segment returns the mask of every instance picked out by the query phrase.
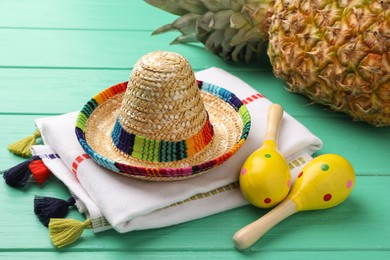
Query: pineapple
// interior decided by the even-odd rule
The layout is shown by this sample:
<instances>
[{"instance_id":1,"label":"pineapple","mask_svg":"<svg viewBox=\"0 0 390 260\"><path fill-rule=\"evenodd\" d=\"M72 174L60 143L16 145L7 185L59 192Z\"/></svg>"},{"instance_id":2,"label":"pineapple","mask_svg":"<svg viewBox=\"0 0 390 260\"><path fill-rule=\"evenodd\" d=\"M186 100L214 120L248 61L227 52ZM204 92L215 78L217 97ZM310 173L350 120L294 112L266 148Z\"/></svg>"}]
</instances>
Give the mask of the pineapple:
<instances>
[{"instance_id":1,"label":"pineapple","mask_svg":"<svg viewBox=\"0 0 390 260\"><path fill-rule=\"evenodd\" d=\"M147 2L164 10L180 16L175 21L156 30L154 34L177 29L182 33L172 43L185 43L199 41L205 44L205 48L226 59L249 61L252 57L260 54L268 43L268 53L275 75L285 81L290 91L306 95L315 102L327 105L334 110L349 114L356 120L361 120L377 126L390 126L390 0L229 0L144 0Z\"/></svg>"},{"instance_id":2,"label":"pineapple","mask_svg":"<svg viewBox=\"0 0 390 260\"><path fill-rule=\"evenodd\" d=\"M271 19L269 31L269 42L268 55L271 61L275 75L287 82L290 90L307 96L315 102L329 105L332 109L350 114L354 119L366 121L378 126L390 125L390 0L379 1L357 0L343 0L337 1L321 0L317 1L301 0L278 0L274 6L274 15Z\"/></svg>"}]
</instances>

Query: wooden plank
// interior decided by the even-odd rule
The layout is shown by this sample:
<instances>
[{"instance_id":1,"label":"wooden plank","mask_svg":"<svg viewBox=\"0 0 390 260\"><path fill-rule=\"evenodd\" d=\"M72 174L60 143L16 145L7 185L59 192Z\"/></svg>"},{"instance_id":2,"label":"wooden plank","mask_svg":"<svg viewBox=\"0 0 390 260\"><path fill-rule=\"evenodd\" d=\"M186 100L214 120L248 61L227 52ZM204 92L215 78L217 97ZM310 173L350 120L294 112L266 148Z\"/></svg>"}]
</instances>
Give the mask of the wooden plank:
<instances>
[{"instance_id":1,"label":"wooden plank","mask_svg":"<svg viewBox=\"0 0 390 260\"><path fill-rule=\"evenodd\" d=\"M79 110L84 103L97 93L110 86L120 82L127 81L131 73L131 68L120 70L109 70L87 69L83 70L73 69L52 69L4 68L0 70L0 86L7 90L4 94L0 96L1 113L22 113L26 114L31 113L32 106L35 114L55 114L64 113L75 110ZM253 71L243 71L231 70L224 66L222 67L232 74L240 78L264 95L273 102L282 104L285 110L294 117L313 117L317 118L338 117L346 118L346 115L332 112L324 106L310 104L308 99L303 96L291 93L286 91L284 83L275 77L271 72ZM351 123L351 119L345 119L346 122Z\"/></svg>"},{"instance_id":2,"label":"wooden plank","mask_svg":"<svg viewBox=\"0 0 390 260\"><path fill-rule=\"evenodd\" d=\"M21 115L17 116L9 116L0 115L1 123L2 121L1 127L0 150L0 170L7 169L25 160L26 159L15 156L5 148L10 144L27 136L33 133L35 129L34 123L32 123L35 118L42 117L40 116L25 116ZM2 181L2 177L0 181ZM7 201L3 201L4 203Z\"/></svg>"},{"instance_id":3,"label":"wooden plank","mask_svg":"<svg viewBox=\"0 0 390 260\"><path fill-rule=\"evenodd\" d=\"M334 117L320 118L314 118L299 117L298 120L307 127L315 134L323 140L323 148L315 155L330 153L340 154L349 160L359 175L390 175L389 165L386 158L390 158L390 133L389 128L376 128L365 123L352 122L349 118Z\"/></svg>"},{"instance_id":4,"label":"wooden plank","mask_svg":"<svg viewBox=\"0 0 390 260\"><path fill-rule=\"evenodd\" d=\"M46 69L11 69L0 69L0 85L7 90L4 94L0 96L0 112L7 113L37 113L58 114L80 109L93 96L104 89L119 82L127 81L131 73L131 69L115 70L98 70ZM306 106L308 101L301 96L291 94L285 90L282 82L274 77L271 72L251 72L231 71L232 74L244 80L266 96L271 100L283 104L286 110L294 116L316 117L339 116L339 114L329 113L324 111L323 107L312 106L307 109L301 109Z\"/></svg>"},{"instance_id":5,"label":"wooden plank","mask_svg":"<svg viewBox=\"0 0 390 260\"><path fill-rule=\"evenodd\" d=\"M177 35L176 33L169 33L158 36L151 36L149 31L88 31L72 30L8 29L0 29L0 40L2 47L0 50L0 68L12 67L33 68L73 68L84 69L92 68L107 69L130 69L140 57L149 52L157 50L163 50L172 51L180 53L188 59L193 68L197 70L215 66L244 71L253 70L270 70L268 58L264 55L260 60L255 61L249 65L245 65L242 63L227 63L223 61L218 57L204 50L203 46L199 44L191 45L168 45Z\"/></svg>"},{"instance_id":6,"label":"wooden plank","mask_svg":"<svg viewBox=\"0 0 390 260\"><path fill-rule=\"evenodd\" d=\"M269 252L248 252L226 251L215 251L209 252L195 251L180 251L176 250L172 251L160 251L140 252L129 249L124 251L114 251L114 252L98 250L94 251L72 252L66 251L58 253L59 252L0 252L0 257L4 259L55 259L59 257L62 259L91 259L95 260L106 259L119 259L134 258L138 260L147 259L217 259L225 260L234 259L267 259L280 260L284 259L293 260L309 259L324 260L369 259L387 259L389 255L389 251L364 251L360 250L346 251L319 251L299 252L295 251Z\"/></svg>"},{"instance_id":7,"label":"wooden plank","mask_svg":"<svg viewBox=\"0 0 390 260\"><path fill-rule=\"evenodd\" d=\"M39 28L44 29L53 28L57 29L88 30L146 30L151 31L164 24L164 20L167 24L177 17L161 10L149 5L145 2L140 0L134 1L108 0L101 0L97 1L91 0L58 0L54 1L50 0L41 0L38 5L36 1L28 0L22 1L2 1L0 4L0 28Z\"/></svg>"},{"instance_id":8,"label":"wooden plank","mask_svg":"<svg viewBox=\"0 0 390 260\"><path fill-rule=\"evenodd\" d=\"M85 103L95 95L106 88L120 82L127 81L130 74L130 70L66 70L44 69L0 69L0 86L6 88L6 92L0 96L0 110L2 113L15 114L59 114L73 111L80 110Z\"/></svg>"}]
</instances>

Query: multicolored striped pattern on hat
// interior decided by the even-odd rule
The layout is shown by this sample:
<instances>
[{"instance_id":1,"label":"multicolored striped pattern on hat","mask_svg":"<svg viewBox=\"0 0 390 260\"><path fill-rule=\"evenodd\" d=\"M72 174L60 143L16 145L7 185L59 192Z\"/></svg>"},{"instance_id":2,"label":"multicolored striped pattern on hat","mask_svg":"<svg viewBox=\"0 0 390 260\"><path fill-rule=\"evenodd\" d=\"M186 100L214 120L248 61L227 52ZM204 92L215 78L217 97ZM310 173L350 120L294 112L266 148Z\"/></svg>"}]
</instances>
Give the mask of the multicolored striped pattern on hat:
<instances>
[{"instance_id":1,"label":"multicolored striped pattern on hat","mask_svg":"<svg viewBox=\"0 0 390 260\"><path fill-rule=\"evenodd\" d=\"M212 139L213 135L213 128L209 120L207 119L202 129L196 134L184 140L177 141L173 141L154 139L147 138L127 132L117 118L112 133L112 139L114 144L118 149L126 154L139 159L152 162L163 162L178 161L194 155L206 147Z\"/></svg>"},{"instance_id":2,"label":"multicolored striped pattern on hat","mask_svg":"<svg viewBox=\"0 0 390 260\"><path fill-rule=\"evenodd\" d=\"M248 136L251 124L249 112L241 100L236 97L233 93L221 87L201 81L197 81L198 86L201 91L205 92L217 97L234 109L242 121L242 127L239 139L229 150L222 155L207 161L199 163L195 165L190 165L182 167L159 167L157 162L155 167L149 162L142 166L142 159L137 160L138 165L127 164L122 162L116 161L101 155L92 148L86 140L85 134L87 122L93 112L101 105L105 102L126 91L127 82L120 83L109 88L103 91L94 97L83 107L78 116L75 130L77 138L82 147L89 156L96 162L106 168L119 173L129 176L143 179L161 181L175 180L182 179L194 176L199 173L207 171L221 164L233 155L243 144L246 140ZM105 131L111 131L110 128Z\"/></svg>"}]
</instances>

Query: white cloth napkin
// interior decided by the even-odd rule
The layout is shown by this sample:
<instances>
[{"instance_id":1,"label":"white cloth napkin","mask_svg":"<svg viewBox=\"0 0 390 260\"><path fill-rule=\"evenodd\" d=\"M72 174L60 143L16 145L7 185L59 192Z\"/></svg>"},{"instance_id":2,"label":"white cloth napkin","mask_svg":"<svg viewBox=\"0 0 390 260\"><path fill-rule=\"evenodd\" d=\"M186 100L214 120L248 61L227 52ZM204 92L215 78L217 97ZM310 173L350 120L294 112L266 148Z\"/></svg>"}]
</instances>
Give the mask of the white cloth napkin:
<instances>
[{"instance_id":1,"label":"white cloth napkin","mask_svg":"<svg viewBox=\"0 0 390 260\"><path fill-rule=\"evenodd\" d=\"M272 103L251 87L238 78L220 69L211 68L196 73L196 78L225 88L236 94L240 99L244 100L251 115L252 126L247 140L241 149L231 158L223 164L209 172L200 176L180 181L168 182L152 182L140 180L123 176L105 169L90 159L81 157L85 153L78 143L74 131L77 112L49 118L40 119L36 121L37 126L40 131L45 145L32 147L33 153L41 156L44 162L48 167L69 189L76 199L76 204L80 211L86 213L92 221L93 230L97 232L105 230L111 226L119 232L155 228L176 224L203 217L247 204L242 196L237 183L239 172L243 163L248 156L262 144L265 133L266 120L268 108ZM310 155L322 147L322 141L301 124L285 112L281 124L279 136L279 149L290 163L293 172L298 172L304 163L311 159Z\"/></svg>"}]
</instances>

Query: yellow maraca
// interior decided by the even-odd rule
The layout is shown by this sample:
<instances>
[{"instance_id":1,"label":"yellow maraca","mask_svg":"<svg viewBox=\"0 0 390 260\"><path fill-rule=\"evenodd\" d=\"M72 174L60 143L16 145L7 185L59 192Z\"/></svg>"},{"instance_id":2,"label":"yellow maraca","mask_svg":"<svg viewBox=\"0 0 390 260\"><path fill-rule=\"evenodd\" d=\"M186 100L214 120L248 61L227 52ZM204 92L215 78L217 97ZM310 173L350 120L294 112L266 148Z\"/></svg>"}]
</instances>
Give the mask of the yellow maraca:
<instances>
[{"instance_id":1,"label":"yellow maraca","mask_svg":"<svg viewBox=\"0 0 390 260\"><path fill-rule=\"evenodd\" d=\"M351 193L355 183L355 175L354 170L350 163L343 157L335 154L325 154L315 158L304 167L295 182L290 193L284 201L264 216L239 230L233 237L233 241L238 249L245 249L249 247L271 228L289 216L299 211L324 209L336 206L345 200Z\"/></svg>"},{"instance_id":2,"label":"yellow maraca","mask_svg":"<svg viewBox=\"0 0 390 260\"><path fill-rule=\"evenodd\" d=\"M274 104L269 107L267 118L267 126L265 140L261 147L252 153L245 162L242 167L239 178L240 186L243 196L253 205L263 208L269 208L274 206L281 202L287 195L291 186L291 177L287 162L277 149L277 138L279 127L283 114L283 110L281 106L277 104Z\"/></svg>"}]
</instances>

